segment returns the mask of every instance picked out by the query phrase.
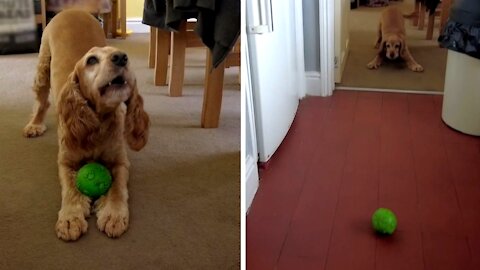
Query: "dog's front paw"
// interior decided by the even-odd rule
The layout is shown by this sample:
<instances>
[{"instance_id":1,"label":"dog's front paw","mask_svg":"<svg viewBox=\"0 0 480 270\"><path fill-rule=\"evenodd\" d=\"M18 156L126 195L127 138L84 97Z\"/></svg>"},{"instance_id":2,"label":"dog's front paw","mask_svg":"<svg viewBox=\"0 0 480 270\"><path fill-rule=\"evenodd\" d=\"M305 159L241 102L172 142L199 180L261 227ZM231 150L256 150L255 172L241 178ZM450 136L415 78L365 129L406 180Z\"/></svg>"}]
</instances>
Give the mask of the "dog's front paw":
<instances>
[{"instance_id":1,"label":"dog's front paw","mask_svg":"<svg viewBox=\"0 0 480 270\"><path fill-rule=\"evenodd\" d=\"M409 66L410 69L415 72L423 72L424 70L424 69L421 65L417 64L413 64Z\"/></svg>"},{"instance_id":2,"label":"dog's front paw","mask_svg":"<svg viewBox=\"0 0 480 270\"><path fill-rule=\"evenodd\" d=\"M129 213L128 206L122 203L116 204L111 203L107 202L104 206L97 210L97 225L100 231L104 232L110 237L115 238L120 236L127 230L129 222Z\"/></svg>"},{"instance_id":3,"label":"dog's front paw","mask_svg":"<svg viewBox=\"0 0 480 270\"><path fill-rule=\"evenodd\" d=\"M23 135L28 138L31 138L41 136L45 132L47 128L46 125L42 124L32 124L30 123L26 125L23 131Z\"/></svg>"},{"instance_id":4,"label":"dog's front paw","mask_svg":"<svg viewBox=\"0 0 480 270\"><path fill-rule=\"evenodd\" d=\"M87 231L88 225L83 214L66 214L61 210L59 213L59 217L56 226L56 231L58 238L67 241L74 241L78 239L81 235Z\"/></svg>"},{"instance_id":5,"label":"dog's front paw","mask_svg":"<svg viewBox=\"0 0 480 270\"><path fill-rule=\"evenodd\" d=\"M372 61L368 63L367 66L369 69L378 69L380 65L377 61Z\"/></svg>"}]
</instances>

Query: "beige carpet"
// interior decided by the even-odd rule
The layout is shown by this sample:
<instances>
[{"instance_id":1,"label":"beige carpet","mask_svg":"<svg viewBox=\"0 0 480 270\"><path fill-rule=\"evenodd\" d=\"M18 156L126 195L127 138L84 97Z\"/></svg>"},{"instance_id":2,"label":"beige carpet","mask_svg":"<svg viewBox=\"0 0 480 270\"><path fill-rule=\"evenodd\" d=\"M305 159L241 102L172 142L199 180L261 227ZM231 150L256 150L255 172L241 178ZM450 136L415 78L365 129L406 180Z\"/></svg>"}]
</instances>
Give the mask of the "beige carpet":
<instances>
[{"instance_id":1,"label":"beige carpet","mask_svg":"<svg viewBox=\"0 0 480 270\"><path fill-rule=\"evenodd\" d=\"M153 72L147 68L148 34L137 34L124 41L118 40L109 42L127 51L135 69L140 90L145 99L146 110L150 115L152 123L149 144L139 153L129 152L132 165L129 185L131 220L129 231L119 239L110 239L96 228L96 216L89 217L89 232L76 242L66 243L56 238L54 227L60 205L60 190L56 164L57 148L56 121L52 109L46 121L49 129L44 136L34 139L22 138L21 131L30 116L33 94L31 89L37 58L36 54L0 56L0 269L183 269L239 269L240 249L240 96L238 81L238 68L227 69L226 83L219 129L199 129L203 95L202 87L204 50L198 49L188 50L186 80L191 85L184 87L184 97L172 98L167 96L166 87L153 87Z\"/></svg>"},{"instance_id":2,"label":"beige carpet","mask_svg":"<svg viewBox=\"0 0 480 270\"><path fill-rule=\"evenodd\" d=\"M406 20L407 36L407 43L412 54L416 61L424 67L425 71L421 73L416 73L409 70L404 64L400 63L385 62L378 70L369 70L365 65L375 57L376 50L373 48L376 38L376 34L380 13L385 8L377 8L361 7L358 9L353 9L349 18L350 32L350 49L342 80L338 86L390 89L414 90L429 91L439 91L443 92L445 74L446 56L447 50L439 48L436 41L438 37L438 20L435 28L433 40L425 40L426 28L422 31L413 26L410 20ZM402 2L391 2L391 5L400 7L405 14L410 13L413 9L412 0Z\"/></svg>"}]
</instances>

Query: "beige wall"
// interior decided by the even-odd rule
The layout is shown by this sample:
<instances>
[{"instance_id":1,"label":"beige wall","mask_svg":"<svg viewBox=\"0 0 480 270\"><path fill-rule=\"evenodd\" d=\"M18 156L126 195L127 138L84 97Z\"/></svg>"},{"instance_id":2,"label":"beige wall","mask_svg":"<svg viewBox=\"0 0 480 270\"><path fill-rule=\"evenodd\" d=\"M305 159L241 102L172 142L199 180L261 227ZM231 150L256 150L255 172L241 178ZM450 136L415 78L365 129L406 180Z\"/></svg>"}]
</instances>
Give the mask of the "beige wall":
<instances>
[{"instance_id":1,"label":"beige wall","mask_svg":"<svg viewBox=\"0 0 480 270\"><path fill-rule=\"evenodd\" d=\"M127 4L127 18L138 18L143 16L143 12L144 0L126 0Z\"/></svg>"}]
</instances>

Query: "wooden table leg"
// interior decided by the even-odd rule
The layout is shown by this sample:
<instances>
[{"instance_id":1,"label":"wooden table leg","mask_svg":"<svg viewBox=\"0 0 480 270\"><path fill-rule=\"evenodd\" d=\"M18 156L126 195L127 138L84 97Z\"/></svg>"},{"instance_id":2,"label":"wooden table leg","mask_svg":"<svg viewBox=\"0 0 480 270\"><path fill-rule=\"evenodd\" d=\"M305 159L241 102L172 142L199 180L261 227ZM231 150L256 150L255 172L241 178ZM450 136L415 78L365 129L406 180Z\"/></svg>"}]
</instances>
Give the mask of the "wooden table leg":
<instances>
[{"instance_id":1,"label":"wooden table leg","mask_svg":"<svg viewBox=\"0 0 480 270\"><path fill-rule=\"evenodd\" d=\"M219 124L223 91L224 73L225 65L224 67L225 61L220 64L216 69L212 69L212 57L210 51L208 50L205 80L205 84L201 124L201 128L217 128Z\"/></svg>"},{"instance_id":2,"label":"wooden table leg","mask_svg":"<svg viewBox=\"0 0 480 270\"><path fill-rule=\"evenodd\" d=\"M156 31L155 27L150 26L150 34L149 53L148 68L153 68L155 67L156 49L156 43L157 39L156 35Z\"/></svg>"},{"instance_id":3,"label":"wooden table leg","mask_svg":"<svg viewBox=\"0 0 480 270\"><path fill-rule=\"evenodd\" d=\"M186 23L185 21L180 24L179 31L172 34L171 51L171 57L169 73L169 95L173 97L182 96L182 91L184 79L185 61L185 53L187 41Z\"/></svg>"},{"instance_id":4,"label":"wooden table leg","mask_svg":"<svg viewBox=\"0 0 480 270\"><path fill-rule=\"evenodd\" d=\"M170 36L171 36L170 32L161 30L159 28L155 28L156 43L155 48L156 54L154 75L154 83L156 86L165 85L167 84L168 58L168 54L170 45Z\"/></svg>"}]
</instances>

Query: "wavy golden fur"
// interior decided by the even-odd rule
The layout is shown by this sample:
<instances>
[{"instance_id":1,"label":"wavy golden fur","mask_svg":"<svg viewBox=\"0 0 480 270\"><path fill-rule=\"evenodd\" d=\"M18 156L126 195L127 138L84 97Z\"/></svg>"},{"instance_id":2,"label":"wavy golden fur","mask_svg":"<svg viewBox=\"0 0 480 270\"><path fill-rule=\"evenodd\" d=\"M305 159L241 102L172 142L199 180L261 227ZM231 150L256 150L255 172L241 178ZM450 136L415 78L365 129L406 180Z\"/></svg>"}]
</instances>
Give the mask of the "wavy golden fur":
<instances>
[{"instance_id":1,"label":"wavy golden fur","mask_svg":"<svg viewBox=\"0 0 480 270\"><path fill-rule=\"evenodd\" d=\"M32 118L24 129L24 137L36 137L42 135L47 129L44 123L45 114L49 106L48 97L51 90L56 101L58 120L58 138L59 146L58 161L60 182L62 189L62 202L55 228L58 237L66 241L78 239L88 229L86 219L91 213L91 199L78 191L75 186L75 175L79 168L89 161L101 162L111 171L113 179L112 186L106 195L102 196L96 201L93 209L97 216L97 227L111 237L118 237L126 231L129 221L128 196L127 184L129 176L128 169L130 165L126 152L126 145L137 151L144 147L148 138L149 118L143 107L143 100L137 89L135 76L129 66L128 56L115 48L106 46L104 34L97 20L87 12L78 10L65 10L56 15L45 29L42 39L36 76L33 88L37 100Z\"/></svg>"}]
</instances>

